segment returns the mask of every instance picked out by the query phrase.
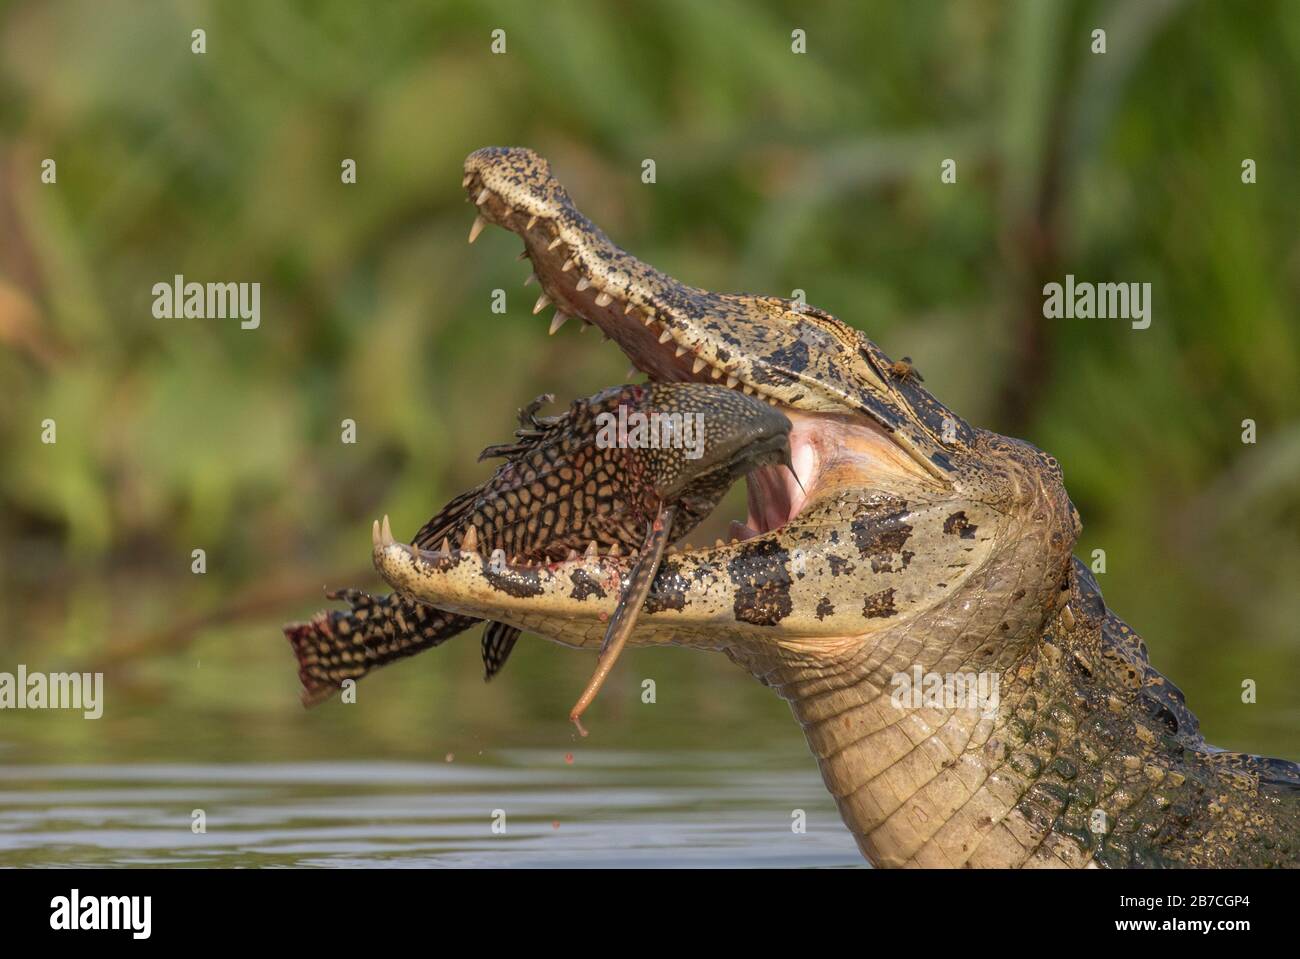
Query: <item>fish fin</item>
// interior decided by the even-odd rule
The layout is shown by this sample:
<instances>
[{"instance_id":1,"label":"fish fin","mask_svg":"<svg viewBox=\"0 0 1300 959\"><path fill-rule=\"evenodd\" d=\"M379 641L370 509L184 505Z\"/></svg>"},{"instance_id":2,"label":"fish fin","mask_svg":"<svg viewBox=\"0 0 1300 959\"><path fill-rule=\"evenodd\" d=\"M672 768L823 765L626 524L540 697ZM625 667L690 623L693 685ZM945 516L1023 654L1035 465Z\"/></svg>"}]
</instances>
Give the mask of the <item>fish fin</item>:
<instances>
[{"instance_id":1,"label":"fish fin","mask_svg":"<svg viewBox=\"0 0 1300 959\"><path fill-rule=\"evenodd\" d=\"M481 643L481 652L485 670L484 682L490 681L504 666L513 649L522 631L517 628L493 621L488 623L483 633Z\"/></svg>"},{"instance_id":2,"label":"fish fin","mask_svg":"<svg viewBox=\"0 0 1300 959\"><path fill-rule=\"evenodd\" d=\"M621 652L633 630L665 553L676 512L675 505L661 509L651 525L646 540L613 615L609 621L593 675L570 713L570 718L584 735L579 718L594 699Z\"/></svg>"},{"instance_id":3,"label":"fish fin","mask_svg":"<svg viewBox=\"0 0 1300 959\"><path fill-rule=\"evenodd\" d=\"M309 622L286 625L283 630L291 645L298 662L303 705L316 706L337 692L345 680L358 680L375 668L438 645L474 624L478 620L449 613L407 600L396 594L377 596L355 589L327 591L327 599L347 601L349 610L320 610Z\"/></svg>"}]
</instances>

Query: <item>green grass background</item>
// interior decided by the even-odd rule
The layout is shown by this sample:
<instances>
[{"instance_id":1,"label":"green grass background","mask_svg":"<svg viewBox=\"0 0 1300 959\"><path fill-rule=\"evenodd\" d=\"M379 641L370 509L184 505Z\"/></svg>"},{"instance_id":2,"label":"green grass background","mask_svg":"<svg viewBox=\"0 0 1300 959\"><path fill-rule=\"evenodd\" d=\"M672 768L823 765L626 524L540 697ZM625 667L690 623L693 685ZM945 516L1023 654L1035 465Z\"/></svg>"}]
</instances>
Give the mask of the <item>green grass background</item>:
<instances>
[{"instance_id":1,"label":"green grass background","mask_svg":"<svg viewBox=\"0 0 1300 959\"><path fill-rule=\"evenodd\" d=\"M96 724L52 713L0 717L0 741L53 758L258 758L422 754L567 737L561 719L590 669L590 658L527 639L499 681L482 687L476 633L365 680L360 707L299 711L295 671L278 626L322 606L321 586L376 584L368 565L370 520L386 512L408 534L453 494L485 477L473 454L508 435L517 406L543 390L574 397L623 380L626 363L612 345L532 317L516 240L494 229L469 248L460 163L480 145L527 145L546 155L581 207L625 248L695 286L807 297L918 365L934 393L974 423L1029 439L1058 456L1085 526L1078 553L1106 550L1105 597L1148 641L1154 662L1184 689L1211 742L1300 758L1300 240L1296 184L1300 169L1300 9L1288 2L695 3L131 2L17 0L0 6L0 666L107 671L107 715ZM605 745L653 748L798 742L784 705L720 658L667 649L633 653L592 713ZM150 288L179 272L188 279L262 282L262 328L245 333L235 321L154 319ZM1153 284L1153 325L1138 333L1122 321L1042 319L1042 283L1065 277ZM642 677L659 680L656 707L635 698ZM338 442L343 417L359 423L355 447ZM508 314L490 313L491 290L508 290ZM57 159L57 185L39 183L43 158ZM190 574L192 548L207 550L207 575ZM359 183L340 184L342 159L357 160ZM957 159L958 184L939 183L943 159ZM1095 27L1107 29L1107 54L1088 52ZM190 53L190 30L207 30L207 53ZM807 31L808 54L790 53L792 29ZM57 420L57 445L39 442L43 419ZM1242 159L1257 161L1258 184L1241 184ZM1242 680L1258 682L1258 704L1240 703ZM1242 419L1258 423L1258 444L1240 442ZM642 159L657 161L657 183L640 182ZM488 50L495 28L506 30L507 53Z\"/></svg>"}]
</instances>

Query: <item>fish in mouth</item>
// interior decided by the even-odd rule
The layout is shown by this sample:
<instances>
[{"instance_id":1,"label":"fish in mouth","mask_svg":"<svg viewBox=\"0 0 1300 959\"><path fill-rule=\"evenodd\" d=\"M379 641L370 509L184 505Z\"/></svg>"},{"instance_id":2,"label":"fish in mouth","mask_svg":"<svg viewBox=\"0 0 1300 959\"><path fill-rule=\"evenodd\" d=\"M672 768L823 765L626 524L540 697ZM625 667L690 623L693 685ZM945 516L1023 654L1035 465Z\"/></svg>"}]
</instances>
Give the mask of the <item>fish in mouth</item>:
<instances>
[{"instance_id":1,"label":"fish in mouth","mask_svg":"<svg viewBox=\"0 0 1300 959\"><path fill-rule=\"evenodd\" d=\"M542 289L534 313L554 306L553 334L570 318L599 327L654 384L715 384L771 405L789 419L790 472L769 464L748 474L748 514L736 541L667 555L655 570L627 639L630 645L671 644L721 652L788 701L849 830L867 859L880 866L1053 867L1300 865L1300 765L1208 746L1177 687L1150 665L1142 638L1106 607L1094 578L1072 554L1081 526L1054 458L1027 443L971 426L928 392L910 360L896 363L860 332L814 306L772 296L714 293L684 285L618 248L576 208L543 159L525 148L486 148L466 158L463 185L477 211L469 241L491 223L518 235ZM497 622L576 647L598 648L619 602L613 591L584 591L548 565L537 568L524 591L501 581L481 554L433 563L382 536L372 550L376 570L403 598L456 615ZM986 677L998 693L995 704L901 692L898 677ZM605 554L592 560L592 577L621 584L632 570L627 557Z\"/></svg>"},{"instance_id":2,"label":"fish in mouth","mask_svg":"<svg viewBox=\"0 0 1300 959\"><path fill-rule=\"evenodd\" d=\"M570 717L576 724L620 653L669 541L690 533L742 474L773 463L790 468L789 420L773 407L721 386L689 383L614 386L572 403L562 415L538 416L541 407L555 398L545 394L520 410L514 442L487 447L478 459L504 458L489 480L456 497L422 527L407 547L413 562L441 566L469 556L486 559L502 589L524 591L540 566L569 578L577 590L612 591L620 600L610 621L597 672ZM304 704L314 706L379 666L441 644L480 621L391 594L383 597L348 588L327 594L350 604L348 610L329 610L284 628L298 661ZM490 621L481 638L486 681L504 666L519 636L519 628ZM592 578L590 566L602 552L631 562L626 588L607 578ZM388 516L373 525L374 546L394 543Z\"/></svg>"}]
</instances>

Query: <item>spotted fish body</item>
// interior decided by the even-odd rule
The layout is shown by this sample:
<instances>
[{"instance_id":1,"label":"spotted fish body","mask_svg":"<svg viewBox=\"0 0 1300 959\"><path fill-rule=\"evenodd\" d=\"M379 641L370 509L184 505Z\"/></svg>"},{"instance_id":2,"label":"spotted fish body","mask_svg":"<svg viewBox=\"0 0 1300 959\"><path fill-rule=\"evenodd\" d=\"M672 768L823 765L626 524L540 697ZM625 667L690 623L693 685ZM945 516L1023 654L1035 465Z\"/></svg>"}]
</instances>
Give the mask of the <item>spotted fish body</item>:
<instances>
[{"instance_id":1,"label":"spotted fish body","mask_svg":"<svg viewBox=\"0 0 1300 959\"><path fill-rule=\"evenodd\" d=\"M450 557L472 551L513 569L557 563L578 553L636 554L657 514L669 503L675 507L670 538L683 536L714 508L735 480L753 468L788 461L789 419L767 404L722 387L697 383L616 386L573 403L562 416L537 417L542 398L522 410L514 442L486 448L479 458L502 457L506 459L487 482L456 497L416 533L411 547ZM378 597L353 589L328 594L349 604L349 609L318 612L310 621L284 627L298 660L305 704L327 699L346 679L358 679L379 666L441 644L481 620L432 608L396 593ZM486 679L503 667L521 630L490 622L481 641Z\"/></svg>"}]
</instances>

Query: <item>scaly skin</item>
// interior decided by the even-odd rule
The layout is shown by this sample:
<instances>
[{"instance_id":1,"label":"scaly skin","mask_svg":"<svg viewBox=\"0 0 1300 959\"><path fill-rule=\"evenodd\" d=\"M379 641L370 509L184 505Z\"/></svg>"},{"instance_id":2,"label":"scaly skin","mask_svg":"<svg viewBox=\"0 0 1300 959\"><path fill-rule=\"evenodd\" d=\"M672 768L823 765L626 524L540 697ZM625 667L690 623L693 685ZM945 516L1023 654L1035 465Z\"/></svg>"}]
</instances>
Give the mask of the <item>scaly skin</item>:
<instances>
[{"instance_id":1,"label":"scaly skin","mask_svg":"<svg viewBox=\"0 0 1300 959\"><path fill-rule=\"evenodd\" d=\"M1142 641L1106 608L1087 570L1070 557L1080 526L1055 460L1030 445L967 425L861 334L820 310L772 297L715 294L685 286L623 252L576 210L544 160L527 150L490 148L466 159L464 187L479 211L471 242L486 221L521 235L548 302L602 328L653 381L716 380L779 405L795 423L790 445L806 498L771 469L750 476L750 521L759 533L739 543L677 554L662 564L631 641L718 649L788 700L844 818L863 852L875 865L1016 867L1296 865L1300 857L1300 767L1293 763L1219 751L1205 743L1178 690L1148 665ZM398 592L460 615L496 619L578 648L598 645L615 598L574 591L565 564L520 573L526 589L501 588L478 555L432 565L400 545L378 544L376 568ZM919 668L924 673L984 673L998 682L996 705L893 697L897 677ZM627 574L627 560L605 556L595 563L610 578Z\"/></svg>"},{"instance_id":2,"label":"scaly skin","mask_svg":"<svg viewBox=\"0 0 1300 959\"><path fill-rule=\"evenodd\" d=\"M676 506L672 538L685 535L705 517L740 476L758 466L789 461L789 420L772 407L719 386L677 383L613 387L575 402L561 415L538 418L537 409L552 397L540 397L522 411L515 442L486 448L479 458L502 457L506 460L488 481L455 498L419 530L412 542L439 564L465 552L491 559L495 550L503 584L539 565L577 559L581 549L591 561L603 550L635 557L661 508ZM439 645L478 623L478 618L455 615L398 595L372 596L355 588L327 593L329 598L347 600L349 609L320 611L308 621L283 627L297 658L305 705L316 705L333 695L346 680L359 680L377 667ZM602 425L618 418L622 415L673 416L700 429L650 444L650 436L620 438ZM494 622L484 633L482 648L487 680L503 667L519 632ZM571 574L573 589L618 592L618 582L589 578L581 568ZM375 530L376 542L391 540L387 517Z\"/></svg>"}]
</instances>

